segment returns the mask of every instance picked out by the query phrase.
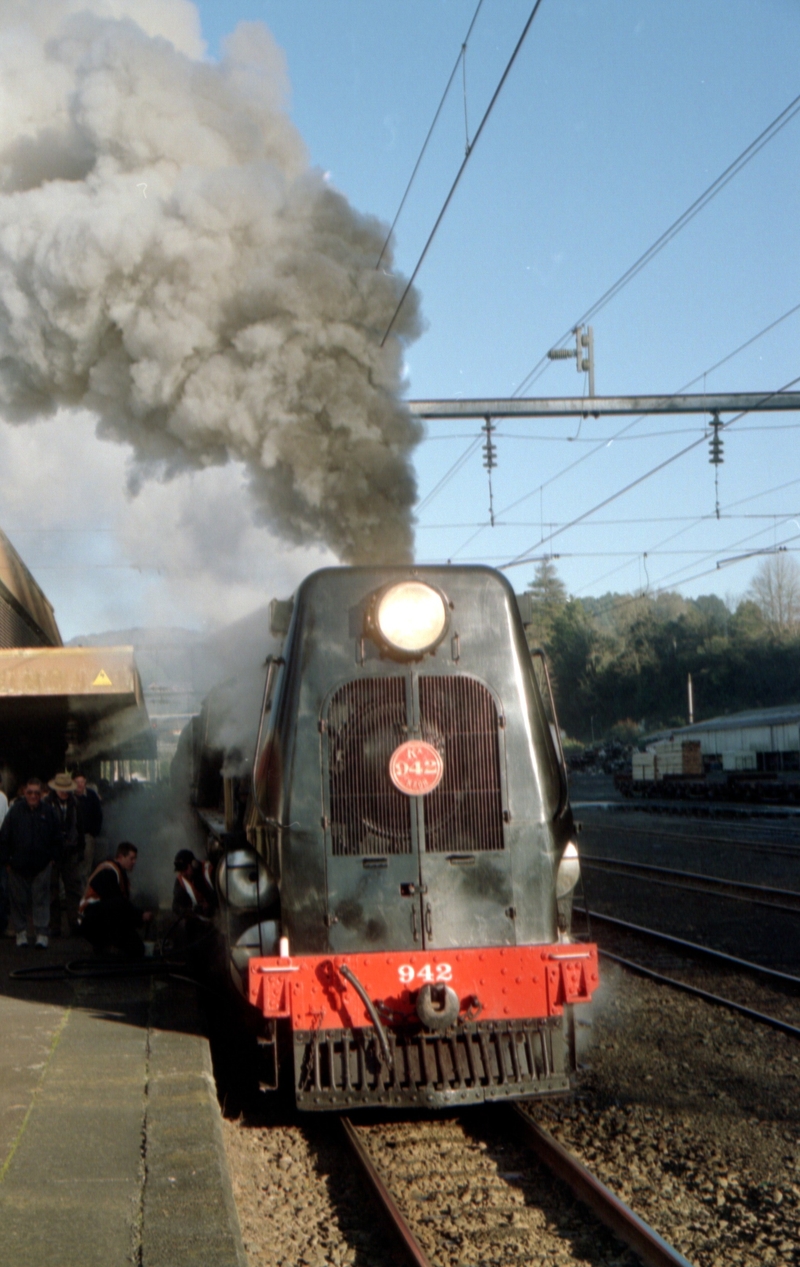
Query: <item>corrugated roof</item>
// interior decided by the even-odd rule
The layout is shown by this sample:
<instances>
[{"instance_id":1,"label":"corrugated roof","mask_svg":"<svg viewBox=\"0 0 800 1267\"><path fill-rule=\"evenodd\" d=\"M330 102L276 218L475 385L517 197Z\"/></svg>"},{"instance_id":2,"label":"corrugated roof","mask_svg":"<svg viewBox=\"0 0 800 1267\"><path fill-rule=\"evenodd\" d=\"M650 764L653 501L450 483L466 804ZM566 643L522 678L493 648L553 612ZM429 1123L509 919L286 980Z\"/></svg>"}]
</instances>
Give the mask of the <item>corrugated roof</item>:
<instances>
[{"instance_id":1,"label":"corrugated roof","mask_svg":"<svg viewBox=\"0 0 800 1267\"><path fill-rule=\"evenodd\" d=\"M772 708L743 711L735 714L725 715L691 725L658 732L647 737L647 742L651 743L672 736L690 737L702 733L720 730L734 730L781 725L800 724L800 703L784 705Z\"/></svg>"}]
</instances>

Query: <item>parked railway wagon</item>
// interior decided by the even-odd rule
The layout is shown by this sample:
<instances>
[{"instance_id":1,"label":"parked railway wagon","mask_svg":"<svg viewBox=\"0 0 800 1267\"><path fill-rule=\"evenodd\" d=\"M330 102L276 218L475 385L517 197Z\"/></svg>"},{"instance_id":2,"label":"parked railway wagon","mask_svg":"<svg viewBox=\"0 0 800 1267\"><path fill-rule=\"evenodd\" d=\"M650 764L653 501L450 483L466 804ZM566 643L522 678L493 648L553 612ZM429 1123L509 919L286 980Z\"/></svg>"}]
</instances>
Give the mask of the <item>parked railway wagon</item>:
<instances>
[{"instance_id":1,"label":"parked railway wagon","mask_svg":"<svg viewBox=\"0 0 800 1267\"><path fill-rule=\"evenodd\" d=\"M213 694L181 745L184 758L192 748L196 805L218 859L217 882L232 976L261 1018L264 1085L276 1087L282 1063L288 1065L298 1106L311 1110L364 1106L440 1106L568 1091L575 1066L572 1008L589 1001L598 981L596 946L570 940L571 906L580 868L563 758L545 669L541 679L529 650L513 592L502 576L484 567L335 569L313 573L288 604L272 604L272 632L283 644L267 661L263 702L249 695L255 743L252 776L243 777L242 754L220 742L243 703L241 687L229 683Z\"/></svg>"},{"instance_id":2,"label":"parked railway wagon","mask_svg":"<svg viewBox=\"0 0 800 1267\"><path fill-rule=\"evenodd\" d=\"M632 752L630 771L617 776L615 782L623 795L653 798L748 801L774 803L800 803L800 705L786 705L774 708L753 710L707 720L652 738L645 750Z\"/></svg>"}]
</instances>

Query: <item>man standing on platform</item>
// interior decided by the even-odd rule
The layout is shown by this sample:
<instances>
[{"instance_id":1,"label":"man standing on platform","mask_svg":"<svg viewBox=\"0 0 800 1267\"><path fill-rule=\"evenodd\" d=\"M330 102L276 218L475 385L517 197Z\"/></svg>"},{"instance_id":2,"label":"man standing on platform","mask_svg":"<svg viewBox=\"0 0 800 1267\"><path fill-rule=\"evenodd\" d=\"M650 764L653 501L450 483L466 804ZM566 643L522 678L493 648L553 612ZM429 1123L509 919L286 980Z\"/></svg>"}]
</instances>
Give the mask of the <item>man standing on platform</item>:
<instances>
[{"instance_id":1,"label":"man standing on platform","mask_svg":"<svg viewBox=\"0 0 800 1267\"><path fill-rule=\"evenodd\" d=\"M6 933L9 912L8 905L8 893L7 872L5 866L0 865L0 937ZM0 784L0 829L9 807L7 797ZM0 779L3 774L0 770Z\"/></svg>"},{"instance_id":2,"label":"man standing on platform","mask_svg":"<svg viewBox=\"0 0 800 1267\"><path fill-rule=\"evenodd\" d=\"M83 863L84 873L82 878L84 888L88 876L95 866L96 841L102 829L103 813L101 800L96 790L87 784L87 777L81 770L74 774L76 789L75 795L78 807L78 821L84 837L85 843Z\"/></svg>"},{"instance_id":3,"label":"man standing on platform","mask_svg":"<svg viewBox=\"0 0 800 1267\"><path fill-rule=\"evenodd\" d=\"M18 948L28 944L28 913L32 911L37 947L47 949L50 912L50 890L52 863L60 857L61 833L58 817L52 807L42 799L42 782L33 776L26 783L22 794L10 808L0 829L0 865L8 864L8 882L11 920Z\"/></svg>"},{"instance_id":4,"label":"man standing on platform","mask_svg":"<svg viewBox=\"0 0 800 1267\"><path fill-rule=\"evenodd\" d=\"M68 772L58 773L48 784L51 790L48 800L56 812L61 827L62 841L60 856L56 860L52 870L51 885L51 932L56 936L61 936L60 880L64 886L66 909L70 936L79 936L78 919L78 910L86 880L84 865L84 842L75 793L76 785Z\"/></svg>"}]
</instances>

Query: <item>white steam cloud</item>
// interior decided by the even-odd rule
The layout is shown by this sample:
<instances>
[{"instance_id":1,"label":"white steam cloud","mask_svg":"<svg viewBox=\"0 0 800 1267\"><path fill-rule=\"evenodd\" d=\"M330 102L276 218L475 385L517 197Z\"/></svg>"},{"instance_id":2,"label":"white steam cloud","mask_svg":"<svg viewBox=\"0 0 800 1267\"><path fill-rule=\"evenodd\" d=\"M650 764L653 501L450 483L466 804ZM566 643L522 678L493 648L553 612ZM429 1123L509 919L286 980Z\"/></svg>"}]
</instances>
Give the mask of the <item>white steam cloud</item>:
<instances>
[{"instance_id":1,"label":"white steam cloud","mask_svg":"<svg viewBox=\"0 0 800 1267\"><path fill-rule=\"evenodd\" d=\"M219 64L203 62L197 11L185 0L36 0L36 4L0 0L0 413L19 423L79 405L94 412L99 434L132 446L131 484L229 462L242 463L260 518L285 541L325 544L343 561L399 561L411 557L414 484L409 455L420 436L419 425L399 401L404 343L419 332L416 303L411 296L386 347L379 345L403 287L398 275L374 269L384 230L376 220L357 214L309 163L301 138L283 110L287 86L282 54L263 25L237 27Z\"/></svg>"}]
</instances>

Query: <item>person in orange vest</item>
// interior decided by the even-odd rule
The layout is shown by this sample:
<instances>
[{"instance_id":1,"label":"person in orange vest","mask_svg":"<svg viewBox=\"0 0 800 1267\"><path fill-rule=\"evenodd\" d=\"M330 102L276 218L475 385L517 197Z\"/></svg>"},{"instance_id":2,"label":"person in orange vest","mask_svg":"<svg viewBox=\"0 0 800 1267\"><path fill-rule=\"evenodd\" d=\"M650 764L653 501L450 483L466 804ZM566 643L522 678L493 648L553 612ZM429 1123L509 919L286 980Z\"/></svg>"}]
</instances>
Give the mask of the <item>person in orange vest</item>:
<instances>
[{"instance_id":1,"label":"person in orange vest","mask_svg":"<svg viewBox=\"0 0 800 1267\"><path fill-rule=\"evenodd\" d=\"M140 912L130 901L130 876L134 869L138 858L138 847L130 842L120 842L114 858L100 863L91 874L79 909L79 921L81 932L98 952L109 946L115 947L132 958L142 958L145 953L144 944L137 931L139 924L148 924L152 917L152 911Z\"/></svg>"},{"instance_id":2,"label":"person in orange vest","mask_svg":"<svg viewBox=\"0 0 800 1267\"><path fill-rule=\"evenodd\" d=\"M173 891L173 910L177 915L207 917L213 914L217 904L212 875L212 868L209 862L200 862L190 849L182 849L175 855L174 864L176 875Z\"/></svg>"}]
</instances>

